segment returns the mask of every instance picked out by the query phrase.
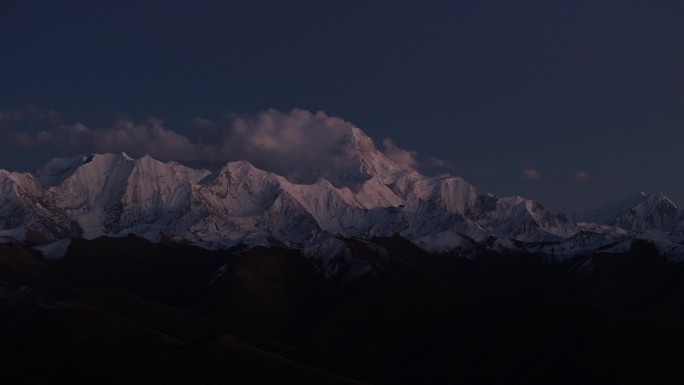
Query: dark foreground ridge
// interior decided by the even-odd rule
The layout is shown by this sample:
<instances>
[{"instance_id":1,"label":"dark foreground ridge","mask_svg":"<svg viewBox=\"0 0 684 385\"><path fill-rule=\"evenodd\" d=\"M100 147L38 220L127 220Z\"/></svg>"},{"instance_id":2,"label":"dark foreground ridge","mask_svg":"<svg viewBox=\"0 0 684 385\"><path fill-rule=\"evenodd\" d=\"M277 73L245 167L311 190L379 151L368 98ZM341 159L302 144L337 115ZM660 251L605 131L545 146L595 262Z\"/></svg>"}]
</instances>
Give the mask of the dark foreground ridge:
<instances>
[{"instance_id":1,"label":"dark foreground ridge","mask_svg":"<svg viewBox=\"0 0 684 385\"><path fill-rule=\"evenodd\" d=\"M135 236L73 241L63 259L46 264L26 243L0 243L0 371L3 384L574 384L606 384L681 383L684 378L684 270L661 257L648 242L634 241L631 251L620 254L586 253L560 264L529 254L498 254L485 251L475 259L429 254L401 237L363 239L340 238L347 243L360 270L368 268L363 276L341 274L336 280L325 280L297 250L274 247L213 251L167 241L156 244Z\"/></svg>"}]
</instances>

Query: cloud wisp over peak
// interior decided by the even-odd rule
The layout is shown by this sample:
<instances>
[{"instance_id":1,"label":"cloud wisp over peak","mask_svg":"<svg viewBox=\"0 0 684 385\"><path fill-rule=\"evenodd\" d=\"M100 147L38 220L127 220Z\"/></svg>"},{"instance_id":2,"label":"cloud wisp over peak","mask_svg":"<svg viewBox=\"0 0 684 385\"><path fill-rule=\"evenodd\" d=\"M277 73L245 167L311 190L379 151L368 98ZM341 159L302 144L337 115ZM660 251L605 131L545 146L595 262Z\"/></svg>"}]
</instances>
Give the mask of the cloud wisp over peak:
<instances>
[{"instance_id":1,"label":"cloud wisp over peak","mask_svg":"<svg viewBox=\"0 0 684 385\"><path fill-rule=\"evenodd\" d=\"M152 118L140 123L127 118L119 119L109 126L92 128L80 122L72 124L52 124L45 118L47 124L37 130L18 130L10 128L4 130L7 141L15 146L30 149L55 149L74 154L126 152L136 158L148 154L157 159L207 163L217 165L236 160L246 160L258 167L287 177L295 181L310 181L323 177L337 184L343 184L338 175L348 175L358 169L358 154L352 136L353 124L337 117L332 117L320 111L315 113L301 109L284 112L271 109L253 115L232 115L217 121L201 118L190 119L189 125L191 129L185 134L167 128L161 119ZM399 148L391 138L385 138L380 149L386 156L404 170L417 170L420 165L416 158L417 152ZM21 118L18 114L0 114L8 119Z\"/></svg>"}]
</instances>

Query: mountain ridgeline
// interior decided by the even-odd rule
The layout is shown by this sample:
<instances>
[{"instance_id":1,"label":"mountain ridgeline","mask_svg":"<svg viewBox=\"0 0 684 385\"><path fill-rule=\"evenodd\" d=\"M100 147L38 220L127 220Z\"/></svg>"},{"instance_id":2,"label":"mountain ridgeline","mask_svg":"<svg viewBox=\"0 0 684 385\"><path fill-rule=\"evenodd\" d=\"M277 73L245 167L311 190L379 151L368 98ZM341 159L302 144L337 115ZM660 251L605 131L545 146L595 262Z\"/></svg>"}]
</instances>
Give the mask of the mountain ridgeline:
<instances>
[{"instance_id":1,"label":"mountain ridgeline","mask_svg":"<svg viewBox=\"0 0 684 385\"><path fill-rule=\"evenodd\" d=\"M398 234L428 252L473 255L483 250L536 253L561 260L583 253L600 250L620 252L628 250L633 239L649 239L662 254L673 259L684 257L684 213L661 193L637 194L602 209L571 217L551 212L537 202L517 196L501 197L480 193L463 179L449 175L430 177L400 167L375 148L373 141L360 130L352 128L342 145L352 156L337 176L327 170L315 170L305 177L294 171L289 175L277 175L244 161L229 162L216 173L187 167L175 162L161 162L149 156L134 159L124 154L96 154L84 157L54 159L34 173L0 171L0 236L25 237L27 232L33 232L55 241L74 238L94 239L100 236L123 236L134 234L155 241L167 236L206 248L228 248L238 245L282 245L298 249L311 258L350 256L349 248L338 236L359 238L384 237ZM335 275L334 269L324 271L329 275Z\"/></svg>"}]
</instances>

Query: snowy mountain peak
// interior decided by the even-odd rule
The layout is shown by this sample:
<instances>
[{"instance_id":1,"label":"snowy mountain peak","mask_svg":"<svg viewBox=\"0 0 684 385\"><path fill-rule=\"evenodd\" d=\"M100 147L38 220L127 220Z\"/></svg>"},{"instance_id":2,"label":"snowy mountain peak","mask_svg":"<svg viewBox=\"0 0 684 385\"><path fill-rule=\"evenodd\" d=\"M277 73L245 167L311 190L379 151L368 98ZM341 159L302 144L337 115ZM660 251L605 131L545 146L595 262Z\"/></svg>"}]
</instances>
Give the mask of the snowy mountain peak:
<instances>
[{"instance_id":1,"label":"snowy mountain peak","mask_svg":"<svg viewBox=\"0 0 684 385\"><path fill-rule=\"evenodd\" d=\"M173 161L169 162L162 162L155 159L148 155L142 157L134 160L134 167L131 174L140 177L151 177L157 179L157 181L170 180L183 180L192 184L196 184L211 173L208 169L195 169L181 165L181 164Z\"/></svg>"},{"instance_id":2,"label":"snowy mountain peak","mask_svg":"<svg viewBox=\"0 0 684 385\"><path fill-rule=\"evenodd\" d=\"M654 193L648 193L640 192L598 209L585 213L577 215L576 219L581 222L594 223L602 225L616 226L631 231L644 231L655 230L670 231L678 219L679 211L676 206L670 199L660 192Z\"/></svg>"},{"instance_id":3,"label":"snowy mountain peak","mask_svg":"<svg viewBox=\"0 0 684 385\"><path fill-rule=\"evenodd\" d=\"M254 186L264 184L277 185L279 186L286 182L286 179L270 172L258 168L246 161L230 161L221 169L215 181L210 184L220 183L223 188L231 188L240 186L244 187L248 185Z\"/></svg>"},{"instance_id":4,"label":"snowy mountain peak","mask_svg":"<svg viewBox=\"0 0 684 385\"><path fill-rule=\"evenodd\" d=\"M251 174L269 174L267 171L259 169L247 161L231 161L226 164L222 169L221 173L242 175L243 176Z\"/></svg>"},{"instance_id":5,"label":"snowy mountain peak","mask_svg":"<svg viewBox=\"0 0 684 385\"><path fill-rule=\"evenodd\" d=\"M656 192L656 193L647 194L646 196L646 200L652 204L656 204L661 202L666 205L675 207L676 209L676 205L671 201L669 197L665 196L664 194L660 192Z\"/></svg>"},{"instance_id":6,"label":"snowy mountain peak","mask_svg":"<svg viewBox=\"0 0 684 385\"><path fill-rule=\"evenodd\" d=\"M352 137L358 155L360 172L376 178L385 184L390 184L395 182L405 172L380 151L376 147L372 139L366 135L363 131L355 127L352 127Z\"/></svg>"}]
</instances>

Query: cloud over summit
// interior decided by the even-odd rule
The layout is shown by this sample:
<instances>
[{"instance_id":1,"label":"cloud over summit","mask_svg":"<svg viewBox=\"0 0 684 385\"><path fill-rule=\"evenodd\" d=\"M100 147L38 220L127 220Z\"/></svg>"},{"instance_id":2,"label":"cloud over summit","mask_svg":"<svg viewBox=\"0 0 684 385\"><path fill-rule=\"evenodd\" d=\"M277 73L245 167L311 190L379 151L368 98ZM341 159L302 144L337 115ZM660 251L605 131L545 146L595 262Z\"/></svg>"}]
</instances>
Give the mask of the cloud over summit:
<instances>
[{"instance_id":1,"label":"cloud over summit","mask_svg":"<svg viewBox=\"0 0 684 385\"><path fill-rule=\"evenodd\" d=\"M235 160L247 160L257 167L286 176L292 180L310 182L322 176L336 184L346 184L341 180L335 180L341 175L352 175L359 169L358 154L352 133L353 125L345 120L319 112L313 113L299 108L286 113L270 109L252 116L235 115L216 121L200 118L190 120L191 130L184 134L167 128L160 119L150 119L142 123L127 119L119 119L108 127L92 128L82 123L68 124L52 124L34 133L12 130L6 132L7 139L15 145L30 148L54 148L73 153L93 153L124 152L137 157L148 154L158 159L221 164ZM398 148L391 139L387 138L382 142L384 154L403 169L412 170L418 167L415 151Z\"/></svg>"},{"instance_id":2,"label":"cloud over summit","mask_svg":"<svg viewBox=\"0 0 684 385\"><path fill-rule=\"evenodd\" d=\"M407 150L399 148L390 138L384 138L382 142L384 154L398 166L403 170L407 171L411 171L415 170L418 165L418 161L416 160L417 152L413 150Z\"/></svg>"}]
</instances>

